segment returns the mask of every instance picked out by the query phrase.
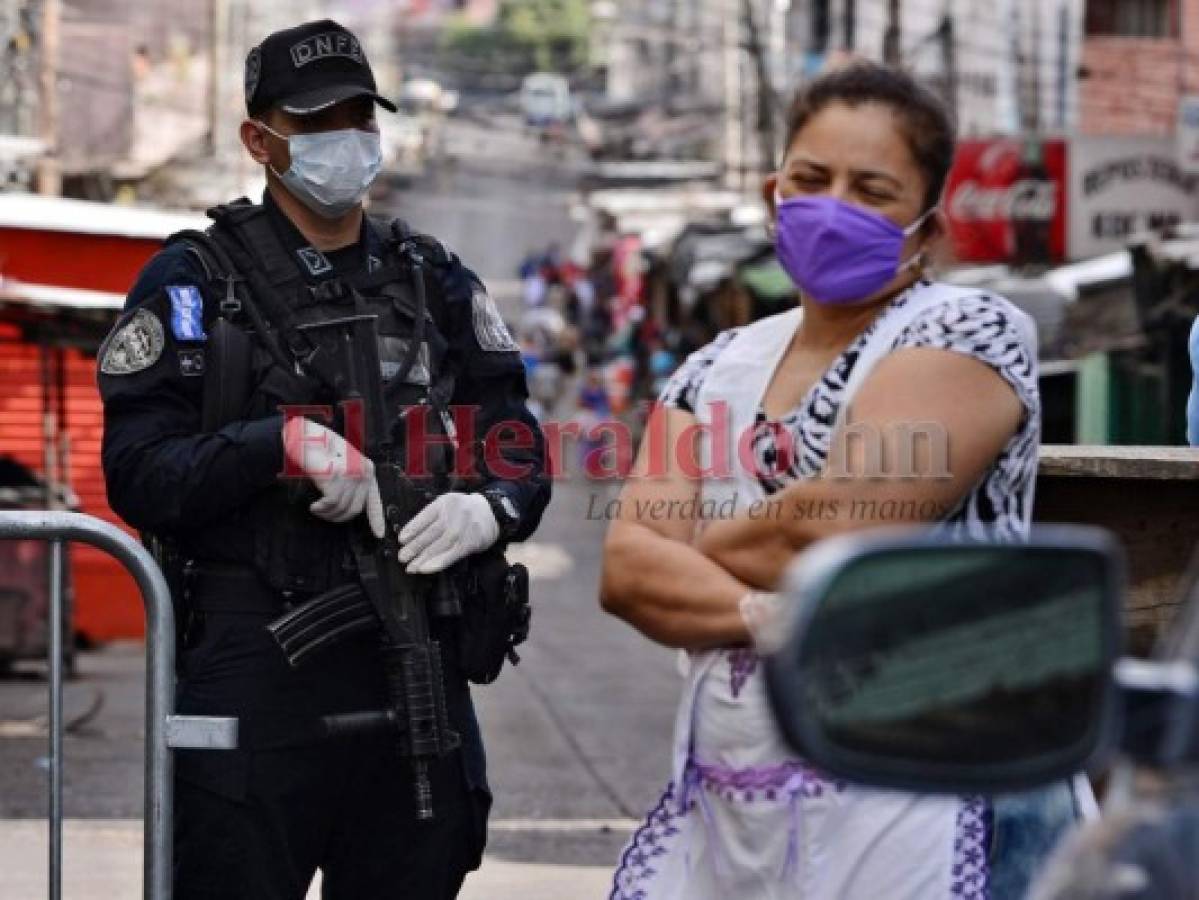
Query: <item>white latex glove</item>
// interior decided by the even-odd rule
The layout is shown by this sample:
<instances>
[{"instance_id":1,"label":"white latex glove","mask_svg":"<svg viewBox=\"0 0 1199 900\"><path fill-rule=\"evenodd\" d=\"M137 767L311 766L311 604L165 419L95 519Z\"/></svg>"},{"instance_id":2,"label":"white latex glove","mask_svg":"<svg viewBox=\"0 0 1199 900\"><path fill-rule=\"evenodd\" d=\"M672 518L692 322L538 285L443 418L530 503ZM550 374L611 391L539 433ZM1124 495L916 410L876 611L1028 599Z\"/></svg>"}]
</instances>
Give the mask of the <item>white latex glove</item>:
<instances>
[{"instance_id":1,"label":"white latex glove","mask_svg":"<svg viewBox=\"0 0 1199 900\"><path fill-rule=\"evenodd\" d=\"M498 540L500 533L499 525L486 498L479 494L447 493L435 499L403 527L398 536L401 547L399 559L409 573L425 575L437 573L469 555L489 548Z\"/></svg>"},{"instance_id":2,"label":"white latex glove","mask_svg":"<svg viewBox=\"0 0 1199 900\"><path fill-rule=\"evenodd\" d=\"M320 424L301 417L289 419L284 429L284 450L290 465L310 478L323 496L308 507L315 516L331 522L344 523L365 512L372 533L381 540L385 532L383 508L372 461L334 431Z\"/></svg>"}]
</instances>

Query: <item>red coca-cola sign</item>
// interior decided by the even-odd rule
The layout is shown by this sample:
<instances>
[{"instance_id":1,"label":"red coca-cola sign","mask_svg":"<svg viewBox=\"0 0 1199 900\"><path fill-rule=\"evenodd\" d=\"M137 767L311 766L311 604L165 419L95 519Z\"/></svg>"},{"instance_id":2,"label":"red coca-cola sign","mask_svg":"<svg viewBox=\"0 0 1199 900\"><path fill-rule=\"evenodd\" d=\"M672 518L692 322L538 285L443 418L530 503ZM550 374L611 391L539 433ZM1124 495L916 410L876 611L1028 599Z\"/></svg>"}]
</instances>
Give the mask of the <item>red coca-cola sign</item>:
<instances>
[{"instance_id":1,"label":"red coca-cola sign","mask_svg":"<svg viewBox=\"0 0 1199 900\"><path fill-rule=\"evenodd\" d=\"M1030 142L1020 139L962 140L947 184L944 206L949 219L953 254L958 260L976 262L1049 263L1066 259L1067 176L1067 143L1057 140Z\"/></svg>"}]
</instances>

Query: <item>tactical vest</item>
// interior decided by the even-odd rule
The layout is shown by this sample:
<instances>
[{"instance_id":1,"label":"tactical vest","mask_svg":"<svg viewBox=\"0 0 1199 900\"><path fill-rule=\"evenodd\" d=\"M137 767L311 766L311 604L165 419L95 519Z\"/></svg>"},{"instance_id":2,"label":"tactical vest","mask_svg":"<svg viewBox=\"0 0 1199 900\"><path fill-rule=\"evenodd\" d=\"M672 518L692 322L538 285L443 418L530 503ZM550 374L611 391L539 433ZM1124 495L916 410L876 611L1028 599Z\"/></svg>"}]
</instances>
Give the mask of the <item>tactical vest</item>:
<instances>
[{"instance_id":1,"label":"tactical vest","mask_svg":"<svg viewBox=\"0 0 1199 900\"><path fill-rule=\"evenodd\" d=\"M363 313L375 315L382 377L389 407L398 411L394 431L397 452L405 453L403 411L422 407L431 446L427 453L429 476L422 486L430 498L448 489L453 450L442 441L453 431L448 407L454 381L446 366L448 344L443 333L444 301L436 278L423 276L421 250L431 239L412 234L398 219L382 235L378 224L370 221L385 251L379 267L313 284L307 280L296 256L288 251L263 207L243 199L208 211L215 223L204 232L183 232L171 238L187 241L220 294L219 319L212 324L205 386L205 431L214 430L231 420L255 420L278 414L282 405L331 406L335 417L323 423L342 433L343 421L333 389L304 368L303 358L308 350L301 327ZM251 523L254 567L271 589L303 595L323 592L355 580L357 570L343 526L314 517L307 507L319 496L307 478L283 479L252 502L245 512Z\"/></svg>"}]
</instances>

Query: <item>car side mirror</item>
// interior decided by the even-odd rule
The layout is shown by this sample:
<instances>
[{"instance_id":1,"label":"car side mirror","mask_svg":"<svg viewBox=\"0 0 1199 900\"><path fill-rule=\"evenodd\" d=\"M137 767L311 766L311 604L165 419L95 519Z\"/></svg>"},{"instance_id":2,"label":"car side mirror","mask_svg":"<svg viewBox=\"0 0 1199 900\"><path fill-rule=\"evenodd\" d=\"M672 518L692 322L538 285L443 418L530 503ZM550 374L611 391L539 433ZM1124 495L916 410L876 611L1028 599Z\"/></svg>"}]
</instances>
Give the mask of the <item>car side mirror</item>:
<instances>
[{"instance_id":1,"label":"car side mirror","mask_svg":"<svg viewBox=\"0 0 1199 900\"><path fill-rule=\"evenodd\" d=\"M1120 652L1124 563L1118 543L1103 530L1079 527L1036 528L1027 544L950 543L934 534L886 531L844 536L824 541L798 557L787 574L784 601L788 619L780 646L765 659L769 697L783 733L795 749L817 767L853 782L925 793L1001 793L1043 785L1087 768L1115 748L1119 704L1111 670Z\"/></svg>"}]
</instances>

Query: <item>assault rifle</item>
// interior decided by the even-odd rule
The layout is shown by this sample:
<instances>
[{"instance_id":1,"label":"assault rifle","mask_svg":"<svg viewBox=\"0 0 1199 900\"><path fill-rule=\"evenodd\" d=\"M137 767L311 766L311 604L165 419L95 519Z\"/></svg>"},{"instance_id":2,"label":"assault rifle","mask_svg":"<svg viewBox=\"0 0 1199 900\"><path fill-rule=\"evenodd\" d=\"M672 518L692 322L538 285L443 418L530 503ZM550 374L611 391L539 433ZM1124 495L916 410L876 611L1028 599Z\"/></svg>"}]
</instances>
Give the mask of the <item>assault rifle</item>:
<instances>
[{"instance_id":1,"label":"assault rifle","mask_svg":"<svg viewBox=\"0 0 1199 900\"><path fill-rule=\"evenodd\" d=\"M440 646L430 633L430 614L451 615L462 609L451 577L408 575L399 561L398 531L434 496L432 486L419 485L407 476L398 456L391 428L397 417L389 408L382 382L374 315L360 314L298 327L312 347L303 364L334 389L350 420L362 422L363 430L361 451L373 462L385 517L385 536L381 541L371 534L364 516L350 524L352 549L357 562L360 584L337 589L306 603L267 626L294 666L310 653L350 633L381 623L381 651L390 702L387 710L324 717L325 731L332 735L391 726L399 730L403 755L412 761L417 817L424 820L434 817L428 768L430 761L448 754L460 745L460 736L449 726ZM410 369L419 343L414 337L401 370Z\"/></svg>"}]
</instances>

